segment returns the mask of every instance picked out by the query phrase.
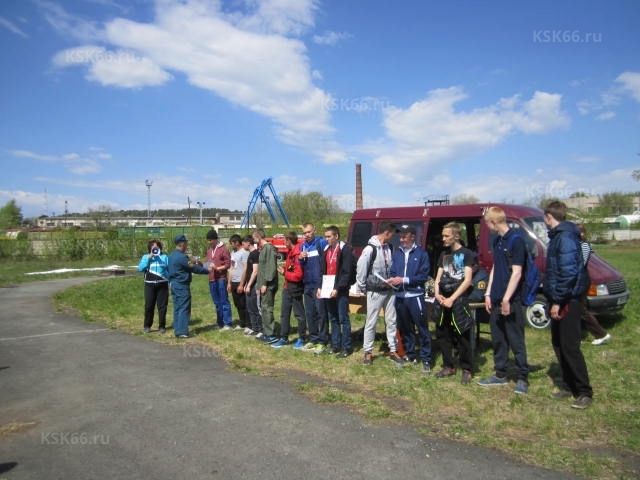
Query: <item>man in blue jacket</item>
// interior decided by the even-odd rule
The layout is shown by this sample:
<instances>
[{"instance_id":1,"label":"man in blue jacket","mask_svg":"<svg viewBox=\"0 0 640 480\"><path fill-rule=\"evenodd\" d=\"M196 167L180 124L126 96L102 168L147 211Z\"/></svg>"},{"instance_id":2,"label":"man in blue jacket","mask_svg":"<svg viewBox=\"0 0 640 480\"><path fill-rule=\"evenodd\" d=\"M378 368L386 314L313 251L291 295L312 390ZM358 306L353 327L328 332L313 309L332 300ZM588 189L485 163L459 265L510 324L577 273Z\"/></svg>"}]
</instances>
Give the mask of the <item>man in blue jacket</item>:
<instances>
[{"instance_id":1,"label":"man in blue jacket","mask_svg":"<svg viewBox=\"0 0 640 480\"><path fill-rule=\"evenodd\" d=\"M319 354L325 351L328 340L328 327L324 313L320 310L323 306L317 296L317 290L322 285L321 262L320 255L328 244L323 237L317 236L315 226L311 223L304 223L303 228L304 243L301 245L299 259L304 272L303 280L304 290L303 298L309 338L307 343L302 345L297 341L293 348L299 348Z\"/></svg>"},{"instance_id":2,"label":"man in blue jacket","mask_svg":"<svg viewBox=\"0 0 640 480\"><path fill-rule=\"evenodd\" d=\"M188 241L185 235L181 234L174 238L174 242L176 249L168 256L168 277L170 284L173 301L173 315L174 313L173 325L174 333L177 338L189 338L189 333L188 329L191 315L191 295L190 286L193 273L200 274L209 274L212 265L203 266L190 260L186 253Z\"/></svg>"},{"instance_id":3,"label":"man in blue jacket","mask_svg":"<svg viewBox=\"0 0 640 480\"><path fill-rule=\"evenodd\" d=\"M581 326L581 302L590 282L583 260L580 242L580 233L576 225L566 221L566 204L554 200L544 209L544 220L549 230L548 234L550 241L547 252L547 259L543 289L549 308L549 314L552 320L551 324L552 344L561 368L563 385L570 390L561 389L552 394L552 398L561 399L573 396L575 400L571 407L584 410L591 404L593 393L589 378L585 360L580 348L582 335Z\"/></svg>"},{"instance_id":4,"label":"man in blue jacket","mask_svg":"<svg viewBox=\"0 0 640 480\"><path fill-rule=\"evenodd\" d=\"M400 240L400 247L393 252L389 278L388 283L396 288L395 303L398 327L406 354L406 358L412 363L417 363L415 328L417 328L420 339L419 357L423 366L422 373L430 374L431 350L431 337L427 324L425 300L425 284L429 275L430 264L428 254L415 243L416 229L410 225L402 225L399 230Z\"/></svg>"}]
</instances>

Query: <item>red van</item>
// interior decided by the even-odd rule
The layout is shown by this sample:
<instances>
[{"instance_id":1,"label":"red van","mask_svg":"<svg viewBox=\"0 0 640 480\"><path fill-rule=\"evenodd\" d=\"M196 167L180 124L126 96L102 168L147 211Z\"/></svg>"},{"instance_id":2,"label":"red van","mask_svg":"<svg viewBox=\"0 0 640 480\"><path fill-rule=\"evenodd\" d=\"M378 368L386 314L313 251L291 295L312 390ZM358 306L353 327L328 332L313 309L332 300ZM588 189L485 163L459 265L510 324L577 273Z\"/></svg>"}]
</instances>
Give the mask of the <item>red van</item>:
<instances>
[{"instance_id":1,"label":"red van","mask_svg":"<svg viewBox=\"0 0 640 480\"><path fill-rule=\"evenodd\" d=\"M484 213L491 206L498 206L504 210L510 227L520 232L541 271L544 272L546 262L545 257L548 242L547 229L543 219L543 210L533 207L504 204L468 204L464 205L429 205L355 210L349 226L348 241L358 256L371 236L376 234L379 223L385 220L393 222L397 225L413 225L417 231L416 242L428 252L432 270L431 275L435 278L436 264L443 247L441 237L442 228L447 222L455 221L461 225L461 237L465 246L478 254L479 265L489 272L493 265L493 255L491 249L495 235L489 230L484 221ZM595 254L592 254L588 267L592 283L588 293L587 302L588 309L596 315L610 314L622 310L628 301L630 294L622 274ZM546 328L550 323L545 310L546 303L543 296L539 295L535 303L525 309L526 319L533 328ZM394 247L400 246L397 233L392 240Z\"/></svg>"}]
</instances>

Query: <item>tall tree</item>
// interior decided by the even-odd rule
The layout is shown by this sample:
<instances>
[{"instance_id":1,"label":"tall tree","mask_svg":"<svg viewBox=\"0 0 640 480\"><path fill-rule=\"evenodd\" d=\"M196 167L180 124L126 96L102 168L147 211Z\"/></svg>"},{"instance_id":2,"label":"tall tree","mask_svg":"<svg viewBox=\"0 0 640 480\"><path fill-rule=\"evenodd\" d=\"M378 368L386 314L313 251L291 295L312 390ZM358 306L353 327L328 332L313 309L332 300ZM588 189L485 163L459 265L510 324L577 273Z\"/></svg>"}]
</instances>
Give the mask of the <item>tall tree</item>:
<instances>
[{"instance_id":1,"label":"tall tree","mask_svg":"<svg viewBox=\"0 0 640 480\"><path fill-rule=\"evenodd\" d=\"M618 192L612 192L601 195L600 199L600 205L606 213L608 215L619 215L631 213L633 210L633 194Z\"/></svg>"},{"instance_id":2,"label":"tall tree","mask_svg":"<svg viewBox=\"0 0 640 480\"><path fill-rule=\"evenodd\" d=\"M17 206L15 200L12 199L3 206L0 210L0 228L8 228L17 227L21 225L23 220L23 217L21 212L21 208Z\"/></svg>"}]
</instances>

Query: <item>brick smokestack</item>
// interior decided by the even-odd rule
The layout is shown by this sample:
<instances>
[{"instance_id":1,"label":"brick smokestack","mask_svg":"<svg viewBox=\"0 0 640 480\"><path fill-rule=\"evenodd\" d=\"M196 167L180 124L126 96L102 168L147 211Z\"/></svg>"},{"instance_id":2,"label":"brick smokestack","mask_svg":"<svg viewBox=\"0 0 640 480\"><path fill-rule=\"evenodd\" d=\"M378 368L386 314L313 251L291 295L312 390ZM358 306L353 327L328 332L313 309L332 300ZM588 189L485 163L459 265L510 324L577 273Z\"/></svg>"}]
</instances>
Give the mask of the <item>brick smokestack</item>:
<instances>
[{"instance_id":1,"label":"brick smokestack","mask_svg":"<svg viewBox=\"0 0 640 480\"><path fill-rule=\"evenodd\" d=\"M363 208L362 186L361 165L362 164L358 163L356 165L356 199L355 206L356 210L364 209Z\"/></svg>"}]
</instances>

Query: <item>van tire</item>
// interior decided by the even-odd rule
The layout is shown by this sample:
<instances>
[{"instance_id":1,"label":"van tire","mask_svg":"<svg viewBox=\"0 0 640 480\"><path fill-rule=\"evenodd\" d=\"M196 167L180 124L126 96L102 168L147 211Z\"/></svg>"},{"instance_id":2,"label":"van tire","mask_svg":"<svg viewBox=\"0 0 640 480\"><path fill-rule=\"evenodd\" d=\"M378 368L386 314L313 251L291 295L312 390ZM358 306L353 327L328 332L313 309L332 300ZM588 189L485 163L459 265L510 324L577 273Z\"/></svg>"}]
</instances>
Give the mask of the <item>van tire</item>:
<instances>
[{"instance_id":1,"label":"van tire","mask_svg":"<svg viewBox=\"0 0 640 480\"><path fill-rule=\"evenodd\" d=\"M286 256L285 255L284 253L278 252L277 251L276 257L277 261L281 261L279 262L285 261Z\"/></svg>"},{"instance_id":2,"label":"van tire","mask_svg":"<svg viewBox=\"0 0 640 480\"><path fill-rule=\"evenodd\" d=\"M538 295L535 300L534 303L529 306L523 307L526 320L531 327L537 329L545 329L549 327L551 320L547 315L546 300L544 296Z\"/></svg>"}]
</instances>

